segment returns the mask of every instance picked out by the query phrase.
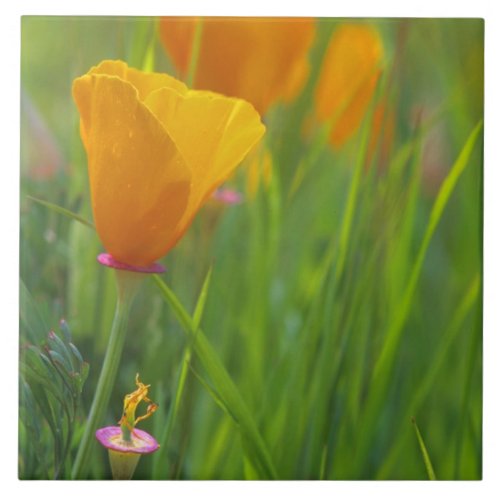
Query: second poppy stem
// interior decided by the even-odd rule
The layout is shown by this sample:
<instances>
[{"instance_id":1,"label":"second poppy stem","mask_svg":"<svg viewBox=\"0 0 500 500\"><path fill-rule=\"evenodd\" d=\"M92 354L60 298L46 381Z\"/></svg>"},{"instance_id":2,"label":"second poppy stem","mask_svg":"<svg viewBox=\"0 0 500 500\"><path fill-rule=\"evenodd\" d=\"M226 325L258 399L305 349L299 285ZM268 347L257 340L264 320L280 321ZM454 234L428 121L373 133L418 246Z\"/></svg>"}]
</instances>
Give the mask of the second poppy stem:
<instances>
[{"instance_id":1,"label":"second poppy stem","mask_svg":"<svg viewBox=\"0 0 500 500\"><path fill-rule=\"evenodd\" d=\"M194 35L192 44L189 64L187 76L186 83L189 87L193 87L195 78L199 55L200 51L202 34L203 26L203 22L202 18L198 18L196 22Z\"/></svg>"},{"instance_id":2,"label":"second poppy stem","mask_svg":"<svg viewBox=\"0 0 500 500\"><path fill-rule=\"evenodd\" d=\"M118 294L115 314L104 360L89 414L85 430L79 446L77 454L72 470L72 479L85 479L88 472L90 458L95 439L95 433L101 422L109 402L111 391L114 386L126 335L128 319L131 306L137 290L143 278L143 274L120 270L116 270Z\"/></svg>"}]
</instances>

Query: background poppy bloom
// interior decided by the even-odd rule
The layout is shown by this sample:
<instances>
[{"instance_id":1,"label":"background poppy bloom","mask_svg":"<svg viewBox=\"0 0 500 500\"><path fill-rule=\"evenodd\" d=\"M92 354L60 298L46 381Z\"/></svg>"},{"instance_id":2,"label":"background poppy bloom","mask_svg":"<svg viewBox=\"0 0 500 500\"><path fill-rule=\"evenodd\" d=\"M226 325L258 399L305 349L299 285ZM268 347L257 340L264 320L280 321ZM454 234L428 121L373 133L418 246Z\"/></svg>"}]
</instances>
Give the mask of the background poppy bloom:
<instances>
[{"instance_id":1,"label":"background poppy bloom","mask_svg":"<svg viewBox=\"0 0 500 500\"><path fill-rule=\"evenodd\" d=\"M309 73L308 53L314 37L315 29L314 19L308 18L208 18L203 19L166 17L160 19L160 35L162 43L182 78L186 77L189 67L197 22L202 22L201 43L194 78L194 87L210 89L224 94L243 98L251 102L261 114L265 114L272 103L279 101L289 101L295 98L302 88Z\"/></svg>"},{"instance_id":2,"label":"background poppy bloom","mask_svg":"<svg viewBox=\"0 0 500 500\"><path fill-rule=\"evenodd\" d=\"M382 41L377 31L371 26L359 24L345 24L338 27L333 33L325 54L315 92L315 105L317 118L321 121L332 120L332 128L330 136L330 143L338 148L347 141L358 128L367 109L376 87L380 74L383 55Z\"/></svg>"},{"instance_id":3,"label":"background poppy bloom","mask_svg":"<svg viewBox=\"0 0 500 500\"><path fill-rule=\"evenodd\" d=\"M97 231L106 250L116 261L135 266L147 266L167 253L187 229L197 211L218 186L225 181L251 148L261 137L265 130L255 109L245 101L229 98L210 92L188 90L183 83L165 74L146 73L130 68L122 61L104 61L74 82L73 93L81 118L81 135L87 153L93 212Z\"/></svg>"}]
</instances>

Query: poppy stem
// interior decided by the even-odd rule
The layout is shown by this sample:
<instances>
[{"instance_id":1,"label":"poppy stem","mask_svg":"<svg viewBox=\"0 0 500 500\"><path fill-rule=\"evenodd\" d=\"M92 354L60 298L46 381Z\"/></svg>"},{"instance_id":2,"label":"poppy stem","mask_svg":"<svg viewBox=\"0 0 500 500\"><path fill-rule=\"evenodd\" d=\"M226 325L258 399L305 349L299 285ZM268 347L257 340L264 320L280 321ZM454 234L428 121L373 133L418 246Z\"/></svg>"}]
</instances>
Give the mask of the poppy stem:
<instances>
[{"instance_id":1,"label":"poppy stem","mask_svg":"<svg viewBox=\"0 0 500 500\"><path fill-rule=\"evenodd\" d=\"M95 440L95 432L100 425L109 402L111 391L114 386L126 335L129 314L132 303L140 284L145 276L143 273L138 273L116 269L118 294L114 318L103 364L87 421L86 427L78 449L77 455L72 470L72 479L85 479L88 472L89 460Z\"/></svg>"}]
</instances>

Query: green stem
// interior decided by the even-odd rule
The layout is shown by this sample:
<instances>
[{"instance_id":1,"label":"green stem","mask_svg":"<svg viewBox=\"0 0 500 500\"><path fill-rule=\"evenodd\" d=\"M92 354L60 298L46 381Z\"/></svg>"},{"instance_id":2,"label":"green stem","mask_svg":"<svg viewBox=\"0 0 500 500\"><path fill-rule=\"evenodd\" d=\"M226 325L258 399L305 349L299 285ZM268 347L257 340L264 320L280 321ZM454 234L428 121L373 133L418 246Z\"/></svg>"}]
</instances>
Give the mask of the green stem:
<instances>
[{"instance_id":1,"label":"green stem","mask_svg":"<svg viewBox=\"0 0 500 500\"><path fill-rule=\"evenodd\" d=\"M203 26L203 20L199 17L196 22L194 35L192 45L190 58L187 76L186 83L188 87L192 88L194 83L198 60L200 51L202 34Z\"/></svg>"},{"instance_id":2,"label":"green stem","mask_svg":"<svg viewBox=\"0 0 500 500\"><path fill-rule=\"evenodd\" d=\"M118 294L114 318L104 361L87 421L86 426L72 470L72 479L85 479L88 472L89 460L95 440L95 432L101 423L109 402L111 391L114 386L125 339L130 308L139 285L143 278L143 274L126 271L116 270Z\"/></svg>"}]
</instances>

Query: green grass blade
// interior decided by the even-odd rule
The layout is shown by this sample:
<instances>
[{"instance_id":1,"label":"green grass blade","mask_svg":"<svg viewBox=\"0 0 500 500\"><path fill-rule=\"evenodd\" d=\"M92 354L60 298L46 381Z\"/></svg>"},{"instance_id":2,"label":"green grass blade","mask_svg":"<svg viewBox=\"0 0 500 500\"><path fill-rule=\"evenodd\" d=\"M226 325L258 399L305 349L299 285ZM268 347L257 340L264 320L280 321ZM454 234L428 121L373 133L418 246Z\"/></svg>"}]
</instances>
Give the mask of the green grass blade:
<instances>
[{"instance_id":1,"label":"green grass blade","mask_svg":"<svg viewBox=\"0 0 500 500\"><path fill-rule=\"evenodd\" d=\"M454 459L454 477L460 479L460 470L463 456L462 455L463 448L466 440L467 432L466 422L470 418L471 412L471 397L473 393L473 376L478 359L481 359L480 351L482 346L482 330L480 327L476 329L471 329L469 343L467 350L468 355L466 361L466 373L464 381L462 385L461 408L459 421L456 432L456 441ZM478 276L476 291L476 297L480 292L480 280ZM478 469L481 469L479 464ZM478 320L476 315L476 322Z\"/></svg>"},{"instance_id":2,"label":"green grass blade","mask_svg":"<svg viewBox=\"0 0 500 500\"><path fill-rule=\"evenodd\" d=\"M320 480L324 480L326 476L326 468L327 460L328 446L324 445L322 454L321 459L320 469L319 478Z\"/></svg>"},{"instance_id":3,"label":"green grass blade","mask_svg":"<svg viewBox=\"0 0 500 500\"><path fill-rule=\"evenodd\" d=\"M410 418L412 414L416 413L431 390L438 374L442 366L451 347L454 343L473 307L477 302L481 288L481 280L479 275L476 275L469 286L465 295L456 309L447 329L442 338L441 343L425 374L420 381L418 386L413 394L404 418ZM399 436L377 474L377 479L385 479L389 477L390 473L402 452L405 441L403 434L408 431L406 425L400 430L395 429L395 433Z\"/></svg>"},{"instance_id":4,"label":"green grass blade","mask_svg":"<svg viewBox=\"0 0 500 500\"><path fill-rule=\"evenodd\" d=\"M202 375L197 372L194 367L190 366L191 371L195 377L208 393L211 396L213 400L222 411L232 419L237 422L237 418L233 415L231 413L227 406L220 396L208 382L204 379Z\"/></svg>"},{"instance_id":5,"label":"green grass blade","mask_svg":"<svg viewBox=\"0 0 500 500\"><path fill-rule=\"evenodd\" d=\"M260 475L261 479L275 479L277 476L275 468L268 450L245 403L231 378L208 340L200 329L195 330L193 321L169 287L159 278L159 277L154 276L155 281L163 297L173 310L189 339L193 344L193 348L210 378L215 389L227 406L228 410L235 420L239 427L244 445L249 458Z\"/></svg>"},{"instance_id":6,"label":"green grass blade","mask_svg":"<svg viewBox=\"0 0 500 500\"><path fill-rule=\"evenodd\" d=\"M362 458L366 455L367 451L371 445L378 415L379 415L389 383L400 340L404 331L404 326L409 314L428 247L447 204L461 175L467 166L482 127L481 120L472 131L466 141L457 159L443 183L432 208L430 217L415 261L412 267L409 280L398 307L397 306L388 328L384 345L376 363L372 379L370 395L367 401L364 412L366 422L362 427L360 438L360 448L358 452ZM358 460L358 474L363 466L362 460Z\"/></svg>"},{"instance_id":7,"label":"green grass blade","mask_svg":"<svg viewBox=\"0 0 500 500\"><path fill-rule=\"evenodd\" d=\"M202 34L203 30L203 21L200 17L196 22L195 30L192 45L189 64L187 79L186 83L188 87L192 87L195 79L201 45Z\"/></svg>"},{"instance_id":8,"label":"green grass blade","mask_svg":"<svg viewBox=\"0 0 500 500\"><path fill-rule=\"evenodd\" d=\"M28 195L27 198L37 203L65 216L77 221L90 228L95 229L95 227L93 223L89 221L69 210L56 204L39 199Z\"/></svg>"},{"instance_id":9,"label":"green grass blade","mask_svg":"<svg viewBox=\"0 0 500 500\"><path fill-rule=\"evenodd\" d=\"M354 87L350 89L350 93L343 101L326 123L321 126L313 142L309 148L307 156L300 162L294 175L288 195L288 200L290 201L298 189L308 173L317 162L321 154L329 142L329 138L339 119L352 103L360 89L373 74L368 75ZM367 143L364 138L360 148L363 158ZM365 129L369 128L367 123L371 121L371 112L367 114L368 118L365 122ZM373 108L373 100L371 105Z\"/></svg>"},{"instance_id":10,"label":"green grass blade","mask_svg":"<svg viewBox=\"0 0 500 500\"><path fill-rule=\"evenodd\" d=\"M142 67L142 71L149 72L153 72L155 68L155 53L156 41L158 36L157 31L157 26L155 22L152 28L152 32L151 37L149 43L146 48L143 59Z\"/></svg>"},{"instance_id":11,"label":"green grass blade","mask_svg":"<svg viewBox=\"0 0 500 500\"><path fill-rule=\"evenodd\" d=\"M376 364L373 379L378 380L389 374L399 341L403 331L403 327L410 310L413 298L430 242L458 180L468 164L471 155L482 127L482 120L476 126L471 133L457 159L443 183L433 206L428 224L421 244L403 297L389 328L384 346Z\"/></svg>"},{"instance_id":12,"label":"green grass blade","mask_svg":"<svg viewBox=\"0 0 500 500\"><path fill-rule=\"evenodd\" d=\"M204 309L205 307L212 274L212 268L211 266L206 276L200 293L197 301L193 315L193 325L195 331L199 328Z\"/></svg>"},{"instance_id":13,"label":"green grass blade","mask_svg":"<svg viewBox=\"0 0 500 500\"><path fill-rule=\"evenodd\" d=\"M418 427L416 423L415 418L412 418L412 424L414 428L417 438L422 455L427 473L430 480L436 480L436 476L425 444Z\"/></svg>"},{"instance_id":14,"label":"green grass blade","mask_svg":"<svg viewBox=\"0 0 500 500\"><path fill-rule=\"evenodd\" d=\"M161 470L162 463L167 460L168 445L175 421L177 416L185 386L190 365L192 353L192 342L189 343L184 352L176 387L174 403L170 410L164 430L160 439L160 448L159 452L155 454L153 461L153 479L162 479ZM204 281L195 309L193 317L193 323L196 330L198 329L206 302L210 282L212 273L212 268L210 268Z\"/></svg>"},{"instance_id":15,"label":"green grass blade","mask_svg":"<svg viewBox=\"0 0 500 500\"><path fill-rule=\"evenodd\" d=\"M362 126L361 138L357 160L350 187L347 201L340 231L339 241L338 256L335 269L335 284L342 274L347 254L350 238L351 230L355 214L355 210L358 205L360 187L366 159L369 133L369 124L371 121L372 109Z\"/></svg>"}]
</instances>

